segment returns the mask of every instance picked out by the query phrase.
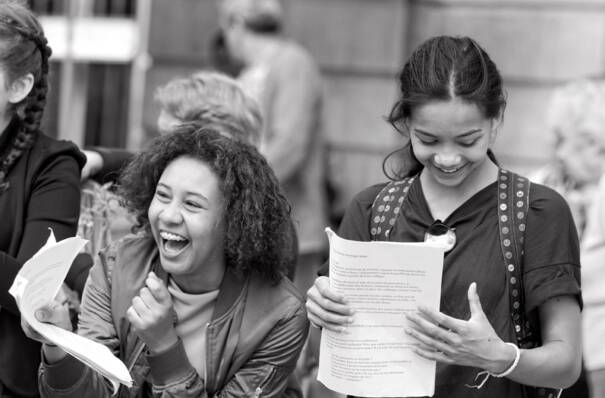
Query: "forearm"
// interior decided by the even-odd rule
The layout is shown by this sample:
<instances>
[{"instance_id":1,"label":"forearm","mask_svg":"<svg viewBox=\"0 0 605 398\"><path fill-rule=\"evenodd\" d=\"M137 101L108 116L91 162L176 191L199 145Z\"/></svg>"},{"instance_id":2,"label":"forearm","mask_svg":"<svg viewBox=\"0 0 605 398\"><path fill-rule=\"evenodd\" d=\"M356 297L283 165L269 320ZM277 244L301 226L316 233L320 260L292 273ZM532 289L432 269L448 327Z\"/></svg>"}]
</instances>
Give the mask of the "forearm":
<instances>
[{"instance_id":1,"label":"forearm","mask_svg":"<svg viewBox=\"0 0 605 398\"><path fill-rule=\"evenodd\" d=\"M39 385L41 397L72 397L76 398L92 396L99 397L108 397L113 393L112 388L107 381L98 373L93 371L81 362L71 356L67 355L64 358L52 364L48 362L44 356L40 366L39 379Z\"/></svg>"},{"instance_id":2,"label":"forearm","mask_svg":"<svg viewBox=\"0 0 605 398\"><path fill-rule=\"evenodd\" d=\"M567 388L575 382L580 374L581 366L573 347L569 344L563 341L551 341L539 347L531 349L522 349L519 363L512 373L508 377L512 380L521 384L553 388Z\"/></svg>"},{"instance_id":3,"label":"forearm","mask_svg":"<svg viewBox=\"0 0 605 398\"><path fill-rule=\"evenodd\" d=\"M154 396L159 397L206 397L205 383L190 363L187 357L182 341L179 339L174 345L164 352L157 354L150 354L146 357L150 367L150 372L152 379Z\"/></svg>"}]
</instances>

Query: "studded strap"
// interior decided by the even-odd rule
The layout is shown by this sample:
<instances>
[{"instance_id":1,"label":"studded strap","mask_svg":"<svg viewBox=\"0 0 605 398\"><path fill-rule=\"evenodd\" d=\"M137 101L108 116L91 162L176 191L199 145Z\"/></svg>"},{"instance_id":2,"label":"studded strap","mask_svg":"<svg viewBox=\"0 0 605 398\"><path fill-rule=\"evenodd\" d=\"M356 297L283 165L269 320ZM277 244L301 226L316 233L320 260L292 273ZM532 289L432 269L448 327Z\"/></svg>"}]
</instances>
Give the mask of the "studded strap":
<instances>
[{"instance_id":1,"label":"studded strap","mask_svg":"<svg viewBox=\"0 0 605 398\"><path fill-rule=\"evenodd\" d=\"M518 346L522 348L532 348L539 345L540 337L536 335L525 313L523 281L523 272L524 238L526 227L526 222L529 206L529 196L530 180L504 169L500 169L498 179L498 213L501 247L506 267L509 296L509 306ZM563 390L546 388L525 386L528 397L558 398Z\"/></svg>"},{"instance_id":2,"label":"studded strap","mask_svg":"<svg viewBox=\"0 0 605 398\"><path fill-rule=\"evenodd\" d=\"M390 240L390 233L398 218L401 213L402 206L407 195L410 187L416 176L397 181L391 181L379 192L374 201L371 212L372 216L370 229L371 241L386 241Z\"/></svg>"}]
</instances>

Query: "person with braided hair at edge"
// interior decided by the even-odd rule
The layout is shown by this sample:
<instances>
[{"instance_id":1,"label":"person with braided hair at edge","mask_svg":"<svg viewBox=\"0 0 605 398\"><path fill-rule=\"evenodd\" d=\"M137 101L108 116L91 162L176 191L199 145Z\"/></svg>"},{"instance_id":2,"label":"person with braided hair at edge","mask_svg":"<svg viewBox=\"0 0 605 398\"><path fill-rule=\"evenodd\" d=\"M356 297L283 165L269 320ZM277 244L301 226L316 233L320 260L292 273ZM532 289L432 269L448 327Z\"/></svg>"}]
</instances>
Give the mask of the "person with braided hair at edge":
<instances>
[{"instance_id":1,"label":"person with braided hair at edge","mask_svg":"<svg viewBox=\"0 0 605 398\"><path fill-rule=\"evenodd\" d=\"M0 220L0 324L0 397L38 397L37 378L37 369L40 362L40 344L27 338L20 327L20 316L15 301L7 291L23 263L40 249L48 237L48 228L52 228L58 240L74 235L77 229L80 199L80 169L85 159L74 144L53 139L45 135L39 130L48 88L49 57L51 53L41 27L32 12L20 1L0 0Z\"/></svg>"},{"instance_id":2,"label":"person with braided hair at edge","mask_svg":"<svg viewBox=\"0 0 605 398\"><path fill-rule=\"evenodd\" d=\"M501 76L495 64L477 42L467 37L438 36L428 39L414 51L399 75L400 96L388 119L403 137L403 147L387 157L384 169L394 182L371 186L357 195L348 208L339 229L339 236L358 241L385 240L407 242L441 240L446 243L442 281L440 311L419 307L417 311L406 315L408 321L400 333L411 338L415 354L437 362L435 398L481 397L498 398L557 397L561 389L572 385L579 376L581 365L580 313L581 309L579 243L571 211L563 198L553 190L503 169L497 164L492 150L502 122L506 99ZM339 332L355 321L355 306L331 290L329 276L319 276L308 291L306 304L310 321L316 326ZM395 155L400 164L388 163Z\"/></svg>"}]
</instances>

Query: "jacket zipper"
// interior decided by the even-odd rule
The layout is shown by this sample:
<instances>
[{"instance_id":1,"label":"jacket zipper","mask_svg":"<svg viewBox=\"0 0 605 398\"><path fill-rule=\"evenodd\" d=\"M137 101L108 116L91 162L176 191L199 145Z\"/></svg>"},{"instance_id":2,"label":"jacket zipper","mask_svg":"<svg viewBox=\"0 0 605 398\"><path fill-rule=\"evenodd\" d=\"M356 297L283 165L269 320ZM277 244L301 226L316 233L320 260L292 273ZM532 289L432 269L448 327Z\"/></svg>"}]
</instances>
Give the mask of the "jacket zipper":
<instances>
[{"instance_id":1,"label":"jacket zipper","mask_svg":"<svg viewBox=\"0 0 605 398\"><path fill-rule=\"evenodd\" d=\"M273 367L269 373L269 374L259 385L256 389L254 394L254 398L259 398L263 392L263 388L267 385L275 373L277 368Z\"/></svg>"},{"instance_id":2,"label":"jacket zipper","mask_svg":"<svg viewBox=\"0 0 605 398\"><path fill-rule=\"evenodd\" d=\"M140 339L139 341L135 347L135 350L133 351L135 354L132 358L131 362L129 363L128 370L130 372L143 351L145 346L144 342Z\"/></svg>"}]
</instances>

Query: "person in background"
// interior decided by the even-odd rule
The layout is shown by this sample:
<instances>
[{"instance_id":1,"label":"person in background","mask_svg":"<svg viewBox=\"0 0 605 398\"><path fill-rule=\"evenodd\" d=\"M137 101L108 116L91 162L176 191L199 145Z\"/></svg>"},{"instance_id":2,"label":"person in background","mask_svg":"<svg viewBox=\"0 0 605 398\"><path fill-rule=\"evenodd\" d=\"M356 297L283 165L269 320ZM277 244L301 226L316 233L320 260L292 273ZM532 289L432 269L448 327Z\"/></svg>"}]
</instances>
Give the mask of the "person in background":
<instances>
[{"instance_id":1,"label":"person in background","mask_svg":"<svg viewBox=\"0 0 605 398\"><path fill-rule=\"evenodd\" d=\"M140 397L232 397L257 396L280 397L297 391L284 392L307 335L308 327L303 297L286 277L290 228L289 207L269 166L253 146L234 139L236 132L226 127L212 129L190 125L182 125L153 141L149 148L134 158L123 171L119 179L119 192L138 221L139 233L116 242L101 252L91 271L84 293L77 332L104 345L129 366L134 382L130 390L117 393ZM90 397L110 396L113 388L101 375L46 341L23 320L23 328L29 336L43 342L43 361L40 371L41 396L46 397ZM56 301L36 314L40 320L71 330L65 307Z\"/></svg>"},{"instance_id":2,"label":"person in background","mask_svg":"<svg viewBox=\"0 0 605 398\"><path fill-rule=\"evenodd\" d=\"M587 219L587 209L594 195L599 179L605 170L605 105L605 83L587 79L581 79L567 84L556 89L551 97L546 116L548 128L552 134L554 141L554 155L551 162L539 170L530 178L534 181L549 186L561 194L568 201L581 239L584 232Z\"/></svg>"},{"instance_id":3,"label":"person in background","mask_svg":"<svg viewBox=\"0 0 605 398\"><path fill-rule=\"evenodd\" d=\"M58 240L74 236L78 223L80 195L80 170L85 158L74 144L50 138L40 131L40 125L47 99L50 49L41 26L32 12L20 1L0 0L0 284L0 397L38 397L37 378L37 369L40 362L40 344L27 338L20 327L20 315L15 302L8 290L23 264L41 248L47 239L50 227Z\"/></svg>"},{"instance_id":4,"label":"person in background","mask_svg":"<svg viewBox=\"0 0 605 398\"><path fill-rule=\"evenodd\" d=\"M380 240L422 243L430 234L456 237L445 250L440 312L424 308L406 315L409 325L402 331L416 344L412 349L417 355L437 362L435 398L469 397L510 398L558 395L554 390L568 387L576 381L581 370L580 291L580 263L577 233L568 205L557 192L499 167L492 152L503 118L506 100L501 76L495 64L476 41L467 37L438 36L429 39L416 48L399 74L400 96L388 119L403 136L402 148L392 153L401 163L389 176L395 183L373 185L357 195L348 208L339 229L339 235L346 239L362 241ZM331 289L329 276L319 276L307 293L307 310L311 324L337 332L343 331L355 318L354 307ZM523 259L516 259L508 247L523 244ZM513 239L511 227L524 233L524 242ZM515 200L510 204L501 200Z\"/></svg>"},{"instance_id":5,"label":"person in background","mask_svg":"<svg viewBox=\"0 0 605 398\"><path fill-rule=\"evenodd\" d=\"M246 92L259 102L264 121L259 149L274 170L292 207L292 217L297 229L299 253L294 279L296 285L303 293L309 288L326 256L326 240L322 229L328 225L325 177L325 147L322 129L323 91L320 71L312 57L304 48L282 35L284 11L281 0L218 0L219 23L230 59L243 65L237 78ZM305 396L329 397L335 395L316 382L314 374L317 363L319 334L312 330L310 334L310 344L305 350L298 372L303 383L310 386L306 390L320 390L306 392Z\"/></svg>"},{"instance_id":6,"label":"person in background","mask_svg":"<svg viewBox=\"0 0 605 398\"><path fill-rule=\"evenodd\" d=\"M599 181L605 170L605 82L594 79L580 79L565 84L554 91L547 109L547 123L555 142L553 160L534 175L531 180L547 185L558 191L569 202L580 237L582 266L582 291L584 306L582 317L583 323L584 366L587 374L583 374L575 385L564 392L563 397L587 397L590 389L590 397L605 397L605 351L602 347L601 341L605 331L604 312L605 297L602 292L602 284L605 273L602 259L604 238L602 221L603 194L599 192Z\"/></svg>"},{"instance_id":7,"label":"person in background","mask_svg":"<svg viewBox=\"0 0 605 398\"><path fill-rule=\"evenodd\" d=\"M246 93L258 101L263 117L263 126L260 138L259 151L264 155L275 172L292 207L292 215L297 228L299 243L299 259L295 276L295 283L303 292L310 286L325 255L325 238L322 230L327 224L325 214L326 206L323 188L323 170L322 101L323 89L319 70L310 54L300 46L282 36L283 9L280 0L220 0L219 5L219 17L228 51L236 59L244 64L243 70L237 78Z\"/></svg>"},{"instance_id":8,"label":"person in background","mask_svg":"<svg viewBox=\"0 0 605 398\"><path fill-rule=\"evenodd\" d=\"M200 71L187 77L178 77L157 88L155 92L154 98L160 109L157 125L160 134L164 134L176 125L190 122L220 126L224 125L229 126L238 139L248 143L259 144L262 121L260 110L256 102L243 92L241 87L235 80L224 74L212 71ZM130 151L114 148L93 147L84 151L87 161L82 173L83 180L91 177L103 182L114 181L118 174L120 169L134 154Z\"/></svg>"}]
</instances>

